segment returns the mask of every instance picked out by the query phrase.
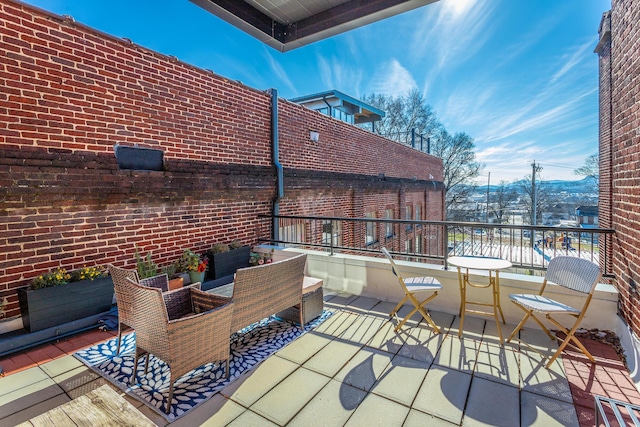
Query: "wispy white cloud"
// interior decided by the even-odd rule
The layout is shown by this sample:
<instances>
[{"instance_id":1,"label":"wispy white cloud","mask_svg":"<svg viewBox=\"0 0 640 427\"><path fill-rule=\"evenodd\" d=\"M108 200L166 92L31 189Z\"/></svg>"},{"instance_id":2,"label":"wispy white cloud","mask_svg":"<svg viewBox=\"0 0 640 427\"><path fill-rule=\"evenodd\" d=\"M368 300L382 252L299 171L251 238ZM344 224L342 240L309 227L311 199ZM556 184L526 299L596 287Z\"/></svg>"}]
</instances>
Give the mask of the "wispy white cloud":
<instances>
[{"instance_id":1,"label":"wispy white cloud","mask_svg":"<svg viewBox=\"0 0 640 427\"><path fill-rule=\"evenodd\" d=\"M597 41L597 37L594 37L582 45L577 48L572 54L565 56L565 60L559 70L554 74L550 80L550 84L554 83L571 71L576 66L584 62L585 58L585 53L593 49Z\"/></svg>"},{"instance_id":2,"label":"wispy white cloud","mask_svg":"<svg viewBox=\"0 0 640 427\"><path fill-rule=\"evenodd\" d=\"M410 47L410 52L418 58L428 61L429 71L425 80L425 91L428 91L432 81L442 70L462 61L479 51L489 38L492 32L490 22L492 11L495 6L495 2L484 0L442 0L424 9L421 21L416 23L416 31Z\"/></svg>"},{"instance_id":3,"label":"wispy white cloud","mask_svg":"<svg viewBox=\"0 0 640 427\"><path fill-rule=\"evenodd\" d=\"M283 67L273 56L272 50L270 50L266 47L263 47L263 53L267 61L267 63L270 68L272 73L276 76L277 80L283 84L293 93L297 93L295 86L286 71Z\"/></svg>"},{"instance_id":4,"label":"wispy white cloud","mask_svg":"<svg viewBox=\"0 0 640 427\"><path fill-rule=\"evenodd\" d=\"M541 20L533 22L533 27L525 32L518 32L512 35L516 38L504 40L505 44L502 50L502 57L496 64L496 68L500 68L514 61L519 60L522 56L527 54L531 48L535 48L536 44L554 29L562 23L562 13L552 13L547 15Z\"/></svg>"},{"instance_id":5,"label":"wispy white cloud","mask_svg":"<svg viewBox=\"0 0 640 427\"><path fill-rule=\"evenodd\" d=\"M477 137L487 142L501 140L524 132L544 128L547 132L549 127L555 124L564 125L568 120L573 118L575 108L579 101L597 91L597 87L577 95L561 103L557 104L550 108L537 112L532 112L533 108L541 102L537 98L518 110L509 115L503 115L498 123L494 127L487 129L484 134Z\"/></svg>"},{"instance_id":6,"label":"wispy white cloud","mask_svg":"<svg viewBox=\"0 0 640 427\"><path fill-rule=\"evenodd\" d=\"M396 97L405 95L410 91L419 88L413 76L397 59L394 58L389 61L380 65L374 75L370 84L371 92L379 94L390 95Z\"/></svg>"},{"instance_id":7,"label":"wispy white cloud","mask_svg":"<svg viewBox=\"0 0 640 427\"><path fill-rule=\"evenodd\" d=\"M517 152L517 156L514 152L514 147L512 143L508 142L496 145L490 145L479 144L476 150L476 158L481 162L485 164L485 170L491 173L493 184L503 180L507 182L522 179L530 170L530 165L534 159L544 157L544 148L537 144L537 142L532 140L518 142Z\"/></svg>"},{"instance_id":8,"label":"wispy white cloud","mask_svg":"<svg viewBox=\"0 0 640 427\"><path fill-rule=\"evenodd\" d=\"M317 60L321 79L324 90L334 89L342 91L354 97L360 97L360 93L359 88L363 78L363 71L349 64L334 57L328 58L318 55Z\"/></svg>"}]
</instances>

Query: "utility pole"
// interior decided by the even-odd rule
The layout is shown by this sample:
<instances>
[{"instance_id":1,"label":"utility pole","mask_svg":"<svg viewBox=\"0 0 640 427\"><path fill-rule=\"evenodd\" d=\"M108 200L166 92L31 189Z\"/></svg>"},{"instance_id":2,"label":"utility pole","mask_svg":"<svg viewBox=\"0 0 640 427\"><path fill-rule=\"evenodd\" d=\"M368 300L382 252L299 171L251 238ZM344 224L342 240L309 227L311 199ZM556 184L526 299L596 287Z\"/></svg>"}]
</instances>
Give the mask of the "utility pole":
<instances>
[{"instance_id":1,"label":"utility pole","mask_svg":"<svg viewBox=\"0 0 640 427\"><path fill-rule=\"evenodd\" d=\"M540 164L536 165L535 160L532 164L532 194L533 208L533 212L532 225L537 225L537 197L536 184L535 180L536 178L536 173L538 173L543 169L538 165Z\"/></svg>"}]
</instances>

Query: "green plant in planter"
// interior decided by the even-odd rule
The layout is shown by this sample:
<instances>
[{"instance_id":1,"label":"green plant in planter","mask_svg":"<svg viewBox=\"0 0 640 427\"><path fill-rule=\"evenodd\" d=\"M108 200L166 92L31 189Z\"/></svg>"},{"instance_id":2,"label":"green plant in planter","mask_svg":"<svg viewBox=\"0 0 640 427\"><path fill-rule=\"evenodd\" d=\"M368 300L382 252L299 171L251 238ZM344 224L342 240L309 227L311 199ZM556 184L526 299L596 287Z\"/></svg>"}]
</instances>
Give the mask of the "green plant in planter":
<instances>
[{"instance_id":1,"label":"green plant in planter","mask_svg":"<svg viewBox=\"0 0 640 427\"><path fill-rule=\"evenodd\" d=\"M160 272L166 274L169 279L175 278L173 277L178 273L177 269L177 265L178 264L174 263L173 264L169 264L160 268Z\"/></svg>"},{"instance_id":2,"label":"green plant in planter","mask_svg":"<svg viewBox=\"0 0 640 427\"><path fill-rule=\"evenodd\" d=\"M99 266L95 267L85 267L68 273L64 268L59 268L35 277L31 282L29 288L17 288L18 300L24 328L30 332L37 331L77 320L108 311L111 306L114 292L112 279L108 276L105 268Z\"/></svg>"},{"instance_id":3,"label":"green plant in planter","mask_svg":"<svg viewBox=\"0 0 640 427\"><path fill-rule=\"evenodd\" d=\"M158 274L158 265L152 260L151 256L151 252L148 252L146 256L143 257L140 253L137 247L135 249L136 267L138 274L141 279L157 276Z\"/></svg>"},{"instance_id":4,"label":"green plant in planter","mask_svg":"<svg viewBox=\"0 0 640 427\"><path fill-rule=\"evenodd\" d=\"M233 240L229 245L229 249L232 250L240 248L244 246L239 240Z\"/></svg>"},{"instance_id":5,"label":"green plant in planter","mask_svg":"<svg viewBox=\"0 0 640 427\"><path fill-rule=\"evenodd\" d=\"M228 244L216 243L218 244L215 244L208 250L209 254L213 254L224 253L229 252L231 248Z\"/></svg>"},{"instance_id":6,"label":"green plant in planter","mask_svg":"<svg viewBox=\"0 0 640 427\"><path fill-rule=\"evenodd\" d=\"M30 283L29 288L33 290L38 289L62 285L83 280L94 280L98 278L106 277L107 274L105 269L101 266L97 266L95 267L84 267L70 273L64 268L58 268L47 273L35 277Z\"/></svg>"},{"instance_id":7,"label":"green plant in planter","mask_svg":"<svg viewBox=\"0 0 640 427\"><path fill-rule=\"evenodd\" d=\"M189 270L189 262L187 253L186 249L181 256L176 260L174 264L175 266L176 274L187 273Z\"/></svg>"},{"instance_id":8,"label":"green plant in planter","mask_svg":"<svg viewBox=\"0 0 640 427\"><path fill-rule=\"evenodd\" d=\"M203 260L200 255L196 254L191 250L186 250L183 254L183 258L185 258L187 262L187 270L190 271L201 272L205 272L207 269L208 260L206 259Z\"/></svg>"},{"instance_id":9,"label":"green plant in planter","mask_svg":"<svg viewBox=\"0 0 640 427\"><path fill-rule=\"evenodd\" d=\"M8 304L8 299L5 297L0 303L0 318L1 318L5 317L6 313L5 307L6 308Z\"/></svg>"}]
</instances>

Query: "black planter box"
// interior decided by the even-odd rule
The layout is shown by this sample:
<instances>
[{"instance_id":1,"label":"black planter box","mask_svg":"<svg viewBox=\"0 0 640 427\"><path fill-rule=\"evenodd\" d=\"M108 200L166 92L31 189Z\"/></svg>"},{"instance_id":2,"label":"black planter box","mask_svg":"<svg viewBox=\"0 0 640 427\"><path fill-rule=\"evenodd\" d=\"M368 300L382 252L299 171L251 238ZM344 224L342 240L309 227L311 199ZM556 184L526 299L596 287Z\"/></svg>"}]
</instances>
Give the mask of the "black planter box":
<instances>
[{"instance_id":1,"label":"black planter box","mask_svg":"<svg viewBox=\"0 0 640 427\"><path fill-rule=\"evenodd\" d=\"M233 275L237 269L249 266L249 262L250 246L244 246L239 248L231 250L228 252L213 254L206 253L209 259L209 265L206 277L210 280L220 279L226 276Z\"/></svg>"},{"instance_id":2,"label":"black planter box","mask_svg":"<svg viewBox=\"0 0 640 427\"><path fill-rule=\"evenodd\" d=\"M162 150L147 148L116 145L114 149L119 169L159 171L162 171L164 167L163 157L164 153Z\"/></svg>"},{"instance_id":3,"label":"black planter box","mask_svg":"<svg viewBox=\"0 0 640 427\"><path fill-rule=\"evenodd\" d=\"M43 329L77 320L110 310L112 304L114 291L112 279L109 277L92 280L84 280L63 285L32 290L22 288L17 291L24 328L30 332L38 331Z\"/></svg>"}]
</instances>

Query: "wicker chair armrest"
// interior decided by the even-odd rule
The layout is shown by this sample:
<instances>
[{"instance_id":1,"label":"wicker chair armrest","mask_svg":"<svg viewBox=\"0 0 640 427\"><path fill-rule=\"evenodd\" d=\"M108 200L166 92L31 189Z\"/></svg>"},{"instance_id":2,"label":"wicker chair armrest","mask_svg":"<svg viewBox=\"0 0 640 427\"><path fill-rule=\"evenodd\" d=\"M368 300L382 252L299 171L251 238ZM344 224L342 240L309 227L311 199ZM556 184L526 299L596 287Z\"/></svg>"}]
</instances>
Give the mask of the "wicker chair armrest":
<instances>
[{"instance_id":1,"label":"wicker chair armrest","mask_svg":"<svg viewBox=\"0 0 640 427\"><path fill-rule=\"evenodd\" d=\"M168 291L168 277L166 273L159 275L139 280L139 284L144 286L156 288L160 288L164 292Z\"/></svg>"},{"instance_id":2,"label":"wicker chair armrest","mask_svg":"<svg viewBox=\"0 0 640 427\"><path fill-rule=\"evenodd\" d=\"M163 297L167 311L168 317L171 320L186 316L192 313L191 292L191 286L182 288L163 293Z\"/></svg>"},{"instance_id":3,"label":"wicker chair armrest","mask_svg":"<svg viewBox=\"0 0 640 427\"><path fill-rule=\"evenodd\" d=\"M184 286L184 288L194 288L200 290L201 288L201 282L195 282L188 285Z\"/></svg>"},{"instance_id":4,"label":"wicker chair armrest","mask_svg":"<svg viewBox=\"0 0 640 427\"><path fill-rule=\"evenodd\" d=\"M214 309L226 304L232 302L232 298L228 297L224 297L217 295L205 292L198 289L191 289L191 295L192 309L194 313L200 313Z\"/></svg>"}]
</instances>

